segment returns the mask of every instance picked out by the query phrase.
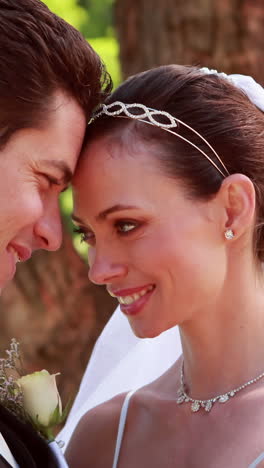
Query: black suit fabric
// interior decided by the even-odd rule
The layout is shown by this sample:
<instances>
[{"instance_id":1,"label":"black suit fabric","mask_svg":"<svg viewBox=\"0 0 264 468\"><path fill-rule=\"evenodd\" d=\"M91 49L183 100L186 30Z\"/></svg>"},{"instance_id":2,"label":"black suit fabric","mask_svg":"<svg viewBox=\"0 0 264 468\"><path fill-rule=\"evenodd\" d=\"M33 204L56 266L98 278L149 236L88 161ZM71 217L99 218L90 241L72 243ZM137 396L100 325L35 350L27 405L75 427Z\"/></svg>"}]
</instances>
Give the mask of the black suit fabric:
<instances>
[{"instance_id":1,"label":"black suit fabric","mask_svg":"<svg viewBox=\"0 0 264 468\"><path fill-rule=\"evenodd\" d=\"M11 452L18 464L20 468L58 468L58 463L55 456L44 439L38 435L31 425L23 423L19 420L9 411L0 405L0 430ZM10 467L9 463L7 462L0 455L0 468Z\"/></svg>"}]
</instances>

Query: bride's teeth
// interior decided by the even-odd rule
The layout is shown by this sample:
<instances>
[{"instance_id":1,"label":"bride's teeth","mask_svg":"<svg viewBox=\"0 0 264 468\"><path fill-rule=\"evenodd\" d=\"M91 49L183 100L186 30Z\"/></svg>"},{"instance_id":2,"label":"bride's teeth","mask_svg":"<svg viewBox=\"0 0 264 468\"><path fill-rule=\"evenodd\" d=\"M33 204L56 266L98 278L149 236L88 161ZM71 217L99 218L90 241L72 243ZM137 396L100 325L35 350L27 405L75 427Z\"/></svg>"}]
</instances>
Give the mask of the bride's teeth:
<instances>
[{"instance_id":1,"label":"bride's teeth","mask_svg":"<svg viewBox=\"0 0 264 468\"><path fill-rule=\"evenodd\" d=\"M136 293L130 296L113 296L117 298L120 304L130 305L131 304L136 301L141 297L143 296L148 292L154 289L154 285L150 286L145 289L144 289L138 293Z\"/></svg>"},{"instance_id":2,"label":"bride's teeth","mask_svg":"<svg viewBox=\"0 0 264 468\"><path fill-rule=\"evenodd\" d=\"M144 291L143 289L140 293L139 291L139 296L141 297L147 293L148 291L146 288Z\"/></svg>"},{"instance_id":3,"label":"bride's teeth","mask_svg":"<svg viewBox=\"0 0 264 468\"><path fill-rule=\"evenodd\" d=\"M123 304L129 305L134 302L135 299L131 296L126 296L128 297L124 297L123 300Z\"/></svg>"},{"instance_id":4,"label":"bride's teeth","mask_svg":"<svg viewBox=\"0 0 264 468\"><path fill-rule=\"evenodd\" d=\"M108 292L110 295L110 296L115 298L117 296L115 294L108 290Z\"/></svg>"}]
</instances>

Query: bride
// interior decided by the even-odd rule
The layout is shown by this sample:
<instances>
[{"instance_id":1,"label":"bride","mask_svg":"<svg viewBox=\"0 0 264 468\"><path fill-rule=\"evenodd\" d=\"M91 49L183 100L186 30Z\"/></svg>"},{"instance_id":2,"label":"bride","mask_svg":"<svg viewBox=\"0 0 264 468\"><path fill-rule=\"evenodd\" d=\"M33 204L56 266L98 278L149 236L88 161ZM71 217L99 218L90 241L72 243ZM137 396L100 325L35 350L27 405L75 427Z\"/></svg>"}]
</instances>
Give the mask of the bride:
<instances>
[{"instance_id":1,"label":"bride","mask_svg":"<svg viewBox=\"0 0 264 468\"><path fill-rule=\"evenodd\" d=\"M179 324L183 354L160 378L138 390L120 395L88 412L82 419L74 433L66 453L69 464L75 468L88 467L197 467L232 468L254 466L261 461L264 444L264 351L263 344L264 324L263 249L264 147L263 116L264 104L263 89L251 79L235 75L229 76L204 69L172 65L154 69L131 78L117 89L95 116L87 136L87 145L80 161L74 181L74 220L84 240L89 244L90 280L107 286L108 293L117 297L134 333L140 338L152 338Z\"/></svg>"}]
</instances>

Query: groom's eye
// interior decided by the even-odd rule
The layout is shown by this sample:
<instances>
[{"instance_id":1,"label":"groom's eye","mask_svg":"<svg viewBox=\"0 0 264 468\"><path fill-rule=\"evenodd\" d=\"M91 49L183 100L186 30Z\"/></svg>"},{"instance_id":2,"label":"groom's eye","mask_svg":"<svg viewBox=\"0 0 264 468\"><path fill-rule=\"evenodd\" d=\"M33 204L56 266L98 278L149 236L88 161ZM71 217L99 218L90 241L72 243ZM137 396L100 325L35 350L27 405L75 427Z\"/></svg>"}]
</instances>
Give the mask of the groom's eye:
<instances>
[{"instance_id":1,"label":"groom's eye","mask_svg":"<svg viewBox=\"0 0 264 468\"><path fill-rule=\"evenodd\" d=\"M62 193L68 190L70 186L71 185L66 185L65 188L64 186L60 192L61 193Z\"/></svg>"},{"instance_id":2,"label":"groom's eye","mask_svg":"<svg viewBox=\"0 0 264 468\"><path fill-rule=\"evenodd\" d=\"M40 172L39 175L40 178L44 187L48 189L53 187L54 186L63 186L61 191L67 190L68 186L65 187L65 184L63 184L63 181L52 175L47 173L44 173Z\"/></svg>"}]
</instances>

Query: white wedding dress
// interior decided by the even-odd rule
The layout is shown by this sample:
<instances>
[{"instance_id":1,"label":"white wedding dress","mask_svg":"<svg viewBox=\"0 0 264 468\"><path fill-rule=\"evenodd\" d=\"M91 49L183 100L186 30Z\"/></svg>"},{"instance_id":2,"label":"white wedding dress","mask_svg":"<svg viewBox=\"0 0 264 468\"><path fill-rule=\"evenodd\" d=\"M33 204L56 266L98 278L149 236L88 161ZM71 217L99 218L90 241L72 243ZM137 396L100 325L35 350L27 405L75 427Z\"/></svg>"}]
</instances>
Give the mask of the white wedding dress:
<instances>
[{"instance_id":1,"label":"white wedding dress","mask_svg":"<svg viewBox=\"0 0 264 468\"><path fill-rule=\"evenodd\" d=\"M109 321L98 339L82 380L80 388L65 426L56 438L65 442L65 448L76 426L81 418L88 410L120 393L139 388L154 380L168 369L174 363L181 353L181 344L177 326L152 339L139 339L133 333L127 320L118 307Z\"/></svg>"},{"instance_id":2,"label":"white wedding dress","mask_svg":"<svg viewBox=\"0 0 264 468\"><path fill-rule=\"evenodd\" d=\"M155 379L163 373L174 363L181 353L181 346L178 327L173 328L152 339L139 339L134 335L126 318L117 308L98 339L83 377L80 388L65 426L59 434L56 440L65 442L64 451L73 432L82 416L90 409L120 393L134 389L130 396L139 388ZM113 468L118 467L118 459L129 402L128 397L121 413ZM248 468L256 468L264 459L263 451Z\"/></svg>"}]
</instances>

